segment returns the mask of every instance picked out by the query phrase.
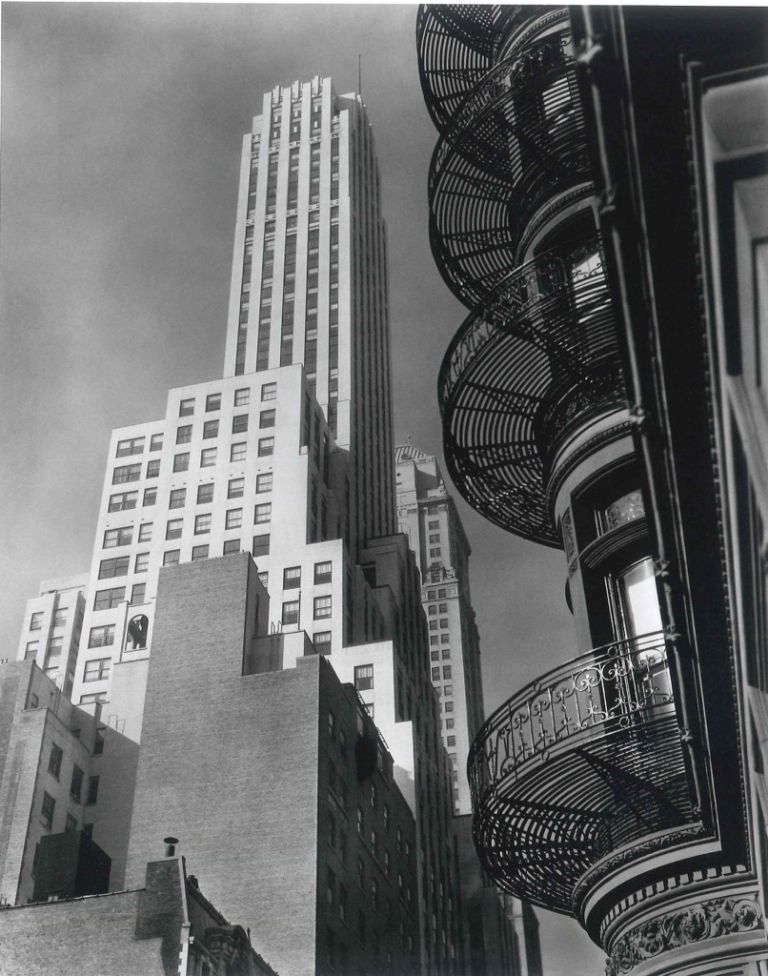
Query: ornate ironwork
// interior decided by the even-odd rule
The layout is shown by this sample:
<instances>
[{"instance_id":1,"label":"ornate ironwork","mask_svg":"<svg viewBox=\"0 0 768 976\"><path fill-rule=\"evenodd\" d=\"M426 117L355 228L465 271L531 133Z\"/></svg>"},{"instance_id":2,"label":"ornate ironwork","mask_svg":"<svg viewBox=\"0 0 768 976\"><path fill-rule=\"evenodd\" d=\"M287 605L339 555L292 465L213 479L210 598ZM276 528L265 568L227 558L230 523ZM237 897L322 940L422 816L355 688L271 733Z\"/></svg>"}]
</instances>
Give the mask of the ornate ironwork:
<instances>
[{"instance_id":1,"label":"ornate ironwork","mask_svg":"<svg viewBox=\"0 0 768 976\"><path fill-rule=\"evenodd\" d=\"M562 29L508 55L493 66L464 99L444 133L433 155L429 178L430 232L433 254L449 286L470 306L481 300L515 262L521 233L532 216L547 200L584 183L591 193L590 168L566 11L559 12Z\"/></svg>"},{"instance_id":2,"label":"ornate ironwork","mask_svg":"<svg viewBox=\"0 0 768 976\"><path fill-rule=\"evenodd\" d=\"M656 634L606 645L564 665L522 690L485 723L469 752L468 771L473 800L475 844L488 873L507 891L554 910L572 913L574 888L583 874L616 849L655 832L693 822L662 634Z\"/></svg>"},{"instance_id":3,"label":"ornate ironwork","mask_svg":"<svg viewBox=\"0 0 768 976\"><path fill-rule=\"evenodd\" d=\"M711 899L651 919L631 930L618 940L606 964L606 976L622 976L644 961L676 948L697 944L727 935L752 932L763 928L763 916L757 892L748 894Z\"/></svg>"},{"instance_id":4,"label":"ornate ironwork","mask_svg":"<svg viewBox=\"0 0 768 976\"><path fill-rule=\"evenodd\" d=\"M573 254L547 253L509 274L474 315L468 317L448 348L439 374L438 392L443 421L445 451L451 477L467 501L493 522L512 532L557 548L562 544L546 508L544 486L545 464L558 437L583 412L622 402L623 389L618 368L613 314L596 239L583 249L594 257L586 268Z\"/></svg>"}]
</instances>

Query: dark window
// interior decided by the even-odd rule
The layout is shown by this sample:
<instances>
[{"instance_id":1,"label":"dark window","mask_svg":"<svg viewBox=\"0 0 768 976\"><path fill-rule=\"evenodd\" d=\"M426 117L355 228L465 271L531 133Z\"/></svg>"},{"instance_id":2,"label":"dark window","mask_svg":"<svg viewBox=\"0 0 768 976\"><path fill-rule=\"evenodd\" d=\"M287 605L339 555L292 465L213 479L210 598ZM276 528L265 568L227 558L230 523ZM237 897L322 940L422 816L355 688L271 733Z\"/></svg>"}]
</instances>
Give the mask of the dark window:
<instances>
[{"instance_id":1,"label":"dark window","mask_svg":"<svg viewBox=\"0 0 768 976\"><path fill-rule=\"evenodd\" d=\"M260 412L259 421L259 425L260 429L274 427L275 423L276 413L275 409L268 409Z\"/></svg>"},{"instance_id":2,"label":"dark window","mask_svg":"<svg viewBox=\"0 0 768 976\"><path fill-rule=\"evenodd\" d=\"M93 610L101 610L115 607L125 599L125 587L117 587L108 589L96 591Z\"/></svg>"},{"instance_id":3,"label":"dark window","mask_svg":"<svg viewBox=\"0 0 768 976\"><path fill-rule=\"evenodd\" d=\"M43 822L46 827L50 828L52 825L55 808L55 799L46 792L44 792L41 811Z\"/></svg>"},{"instance_id":4,"label":"dark window","mask_svg":"<svg viewBox=\"0 0 768 976\"><path fill-rule=\"evenodd\" d=\"M60 775L63 756L63 751L57 744L52 744L49 760L48 772L56 778L58 779Z\"/></svg>"},{"instance_id":5,"label":"dark window","mask_svg":"<svg viewBox=\"0 0 768 976\"><path fill-rule=\"evenodd\" d=\"M374 685L374 668L372 664L357 666L354 669L354 682L356 690L366 690L373 689Z\"/></svg>"},{"instance_id":6,"label":"dark window","mask_svg":"<svg viewBox=\"0 0 768 976\"><path fill-rule=\"evenodd\" d=\"M197 504L205 504L213 502L214 492L214 483L206 483L198 486L197 493Z\"/></svg>"},{"instance_id":7,"label":"dark window","mask_svg":"<svg viewBox=\"0 0 768 976\"><path fill-rule=\"evenodd\" d=\"M86 804L90 805L94 804L97 802L99 786L99 776L90 776L88 780L88 787Z\"/></svg>"},{"instance_id":8,"label":"dark window","mask_svg":"<svg viewBox=\"0 0 768 976\"><path fill-rule=\"evenodd\" d=\"M81 798L83 780L84 776L83 770L79 766L75 765L72 772L70 788L70 794L75 801L80 802Z\"/></svg>"},{"instance_id":9,"label":"dark window","mask_svg":"<svg viewBox=\"0 0 768 976\"><path fill-rule=\"evenodd\" d=\"M213 394L209 394L206 399L206 411L216 411L220 409L221 403L221 393L215 393Z\"/></svg>"},{"instance_id":10,"label":"dark window","mask_svg":"<svg viewBox=\"0 0 768 976\"><path fill-rule=\"evenodd\" d=\"M117 558L102 560L100 563L98 579L117 577L127 575L129 567L129 556L122 556Z\"/></svg>"},{"instance_id":11,"label":"dark window","mask_svg":"<svg viewBox=\"0 0 768 976\"><path fill-rule=\"evenodd\" d=\"M240 433L248 431L248 414L242 414L240 415L233 416L232 423L232 433Z\"/></svg>"},{"instance_id":12,"label":"dark window","mask_svg":"<svg viewBox=\"0 0 768 976\"><path fill-rule=\"evenodd\" d=\"M263 555L268 555L270 551L270 534L262 534L253 537L252 553L254 556Z\"/></svg>"}]
</instances>

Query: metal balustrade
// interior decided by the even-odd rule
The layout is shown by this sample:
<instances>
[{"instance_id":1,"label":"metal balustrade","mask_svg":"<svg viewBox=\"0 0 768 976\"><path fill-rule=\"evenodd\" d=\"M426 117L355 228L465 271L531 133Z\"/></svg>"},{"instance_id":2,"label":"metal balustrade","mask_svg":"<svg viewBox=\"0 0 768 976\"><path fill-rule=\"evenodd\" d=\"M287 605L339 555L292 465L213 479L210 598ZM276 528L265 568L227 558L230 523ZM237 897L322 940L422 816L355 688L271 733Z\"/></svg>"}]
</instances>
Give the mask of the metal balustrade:
<instances>
[{"instance_id":1,"label":"metal balustrade","mask_svg":"<svg viewBox=\"0 0 768 976\"><path fill-rule=\"evenodd\" d=\"M622 403L623 389L617 363L614 317L599 257L599 241L585 241L584 252L594 254L593 266L581 271L574 259L555 252L545 254L510 273L474 314L467 318L448 348L441 367L438 384L446 457L451 477L466 500L483 515L509 531L555 547L561 544L545 506L545 464L561 432L577 418L568 405L577 403L579 415L586 409L610 409Z\"/></svg>"},{"instance_id":2,"label":"metal balustrade","mask_svg":"<svg viewBox=\"0 0 768 976\"><path fill-rule=\"evenodd\" d=\"M659 633L608 644L566 663L520 691L486 721L469 752L468 770L473 802L475 842L486 869L502 888L536 903L564 912L573 912L572 893L580 877L608 854L650 835L695 822L689 797L664 640Z\"/></svg>"}]
</instances>

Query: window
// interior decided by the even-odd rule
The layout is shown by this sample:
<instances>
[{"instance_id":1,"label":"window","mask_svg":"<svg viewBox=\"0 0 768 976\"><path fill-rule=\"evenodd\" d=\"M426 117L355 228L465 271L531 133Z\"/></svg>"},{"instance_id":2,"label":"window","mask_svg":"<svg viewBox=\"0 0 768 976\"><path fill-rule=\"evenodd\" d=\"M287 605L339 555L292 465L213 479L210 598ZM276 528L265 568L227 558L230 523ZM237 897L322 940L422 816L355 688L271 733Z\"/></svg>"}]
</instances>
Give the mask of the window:
<instances>
[{"instance_id":1,"label":"window","mask_svg":"<svg viewBox=\"0 0 768 976\"><path fill-rule=\"evenodd\" d=\"M430 520L428 523L428 529L432 530L433 529L439 529L439 520Z\"/></svg>"},{"instance_id":2,"label":"window","mask_svg":"<svg viewBox=\"0 0 768 976\"><path fill-rule=\"evenodd\" d=\"M188 470L189 467L190 453L182 453L174 455L173 467L173 471L177 473Z\"/></svg>"},{"instance_id":3,"label":"window","mask_svg":"<svg viewBox=\"0 0 768 976\"><path fill-rule=\"evenodd\" d=\"M202 467L212 466L215 465L216 461L217 447L203 449L201 452L200 465Z\"/></svg>"},{"instance_id":4,"label":"window","mask_svg":"<svg viewBox=\"0 0 768 976\"><path fill-rule=\"evenodd\" d=\"M153 459L147 462L146 478L155 478L159 476L160 468L160 459Z\"/></svg>"},{"instance_id":5,"label":"window","mask_svg":"<svg viewBox=\"0 0 768 976\"><path fill-rule=\"evenodd\" d=\"M163 566L175 566L179 564L180 558L180 550L171 550L165 552L163 558Z\"/></svg>"},{"instance_id":6,"label":"window","mask_svg":"<svg viewBox=\"0 0 768 976\"><path fill-rule=\"evenodd\" d=\"M223 555L235 553L240 551L241 544L241 540L238 538L225 541L223 547Z\"/></svg>"},{"instance_id":7,"label":"window","mask_svg":"<svg viewBox=\"0 0 768 976\"><path fill-rule=\"evenodd\" d=\"M439 612L442 613L447 613L448 607L446 603L440 603L439 606Z\"/></svg>"},{"instance_id":8,"label":"window","mask_svg":"<svg viewBox=\"0 0 768 976\"><path fill-rule=\"evenodd\" d=\"M239 389L234 391L234 406L238 407L243 406L247 406L250 402L250 389L248 388Z\"/></svg>"},{"instance_id":9,"label":"window","mask_svg":"<svg viewBox=\"0 0 768 976\"><path fill-rule=\"evenodd\" d=\"M107 530L105 531L103 541L103 548L111 548L130 544L132 542L133 526L124 527Z\"/></svg>"},{"instance_id":10,"label":"window","mask_svg":"<svg viewBox=\"0 0 768 976\"><path fill-rule=\"evenodd\" d=\"M446 742L448 747L453 747L456 743L456 739L455 735L450 735L452 736L447 736L447 738Z\"/></svg>"},{"instance_id":11,"label":"window","mask_svg":"<svg viewBox=\"0 0 768 976\"><path fill-rule=\"evenodd\" d=\"M258 456L271 456L274 452L274 437L265 437L258 440Z\"/></svg>"},{"instance_id":12,"label":"window","mask_svg":"<svg viewBox=\"0 0 768 976\"><path fill-rule=\"evenodd\" d=\"M218 436L219 423L218 419L206 421L204 422L203 431L203 439L210 439Z\"/></svg>"},{"instance_id":13,"label":"window","mask_svg":"<svg viewBox=\"0 0 768 976\"><path fill-rule=\"evenodd\" d=\"M225 529L232 529L241 527L243 510L240 508L226 511Z\"/></svg>"},{"instance_id":14,"label":"window","mask_svg":"<svg viewBox=\"0 0 768 976\"><path fill-rule=\"evenodd\" d=\"M116 457L121 457L143 453L144 449L145 437L140 437L121 440L117 442Z\"/></svg>"},{"instance_id":15,"label":"window","mask_svg":"<svg viewBox=\"0 0 768 976\"><path fill-rule=\"evenodd\" d=\"M228 494L227 496L229 499L242 497L244 493L244 478L238 478L230 479L228 485Z\"/></svg>"},{"instance_id":16,"label":"window","mask_svg":"<svg viewBox=\"0 0 768 976\"><path fill-rule=\"evenodd\" d=\"M139 528L138 542L150 542L152 537L153 523L142 523Z\"/></svg>"},{"instance_id":17,"label":"window","mask_svg":"<svg viewBox=\"0 0 768 976\"><path fill-rule=\"evenodd\" d=\"M441 553L440 548L430 548L429 552L430 558L435 558L440 557Z\"/></svg>"},{"instance_id":18,"label":"window","mask_svg":"<svg viewBox=\"0 0 768 976\"><path fill-rule=\"evenodd\" d=\"M55 799L46 792L44 792L41 811L43 823L47 828L51 828L53 820L55 808Z\"/></svg>"},{"instance_id":19,"label":"window","mask_svg":"<svg viewBox=\"0 0 768 976\"><path fill-rule=\"evenodd\" d=\"M135 558L134 571L136 573L142 573L147 571L149 566L149 552L137 554Z\"/></svg>"},{"instance_id":20,"label":"window","mask_svg":"<svg viewBox=\"0 0 768 976\"><path fill-rule=\"evenodd\" d=\"M271 517L271 503L263 503L255 505L254 516L254 524L269 522Z\"/></svg>"},{"instance_id":21,"label":"window","mask_svg":"<svg viewBox=\"0 0 768 976\"><path fill-rule=\"evenodd\" d=\"M70 795L76 802L80 802L81 798L83 780L84 774L82 769L78 766L74 764L70 786Z\"/></svg>"},{"instance_id":22,"label":"window","mask_svg":"<svg viewBox=\"0 0 768 976\"><path fill-rule=\"evenodd\" d=\"M104 739L101 735L97 734L94 739L93 751L93 755L102 755L104 751Z\"/></svg>"},{"instance_id":23,"label":"window","mask_svg":"<svg viewBox=\"0 0 768 976\"><path fill-rule=\"evenodd\" d=\"M449 643L450 638L450 634L444 633L446 634L441 634L440 637L441 644L445 644Z\"/></svg>"},{"instance_id":24,"label":"window","mask_svg":"<svg viewBox=\"0 0 768 976\"><path fill-rule=\"evenodd\" d=\"M183 444L191 442L192 438L192 425L177 426L176 437L176 444Z\"/></svg>"},{"instance_id":25,"label":"window","mask_svg":"<svg viewBox=\"0 0 768 976\"><path fill-rule=\"evenodd\" d=\"M269 576L269 572L260 572L257 574L260 582L264 589L268 589Z\"/></svg>"},{"instance_id":26,"label":"window","mask_svg":"<svg viewBox=\"0 0 768 976\"><path fill-rule=\"evenodd\" d=\"M203 513L195 517L194 532L196 534L204 534L211 531L212 515L211 513Z\"/></svg>"},{"instance_id":27,"label":"window","mask_svg":"<svg viewBox=\"0 0 768 976\"><path fill-rule=\"evenodd\" d=\"M247 452L247 442L238 442L231 445L230 454L230 461L233 462L245 460Z\"/></svg>"},{"instance_id":28,"label":"window","mask_svg":"<svg viewBox=\"0 0 768 976\"><path fill-rule=\"evenodd\" d=\"M451 679L452 675L452 669L450 665L445 665L447 666L443 666L443 680L447 680Z\"/></svg>"},{"instance_id":29,"label":"window","mask_svg":"<svg viewBox=\"0 0 768 976\"><path fill-rule=\"evenodd\" d=\"M270 534L265 534L261 535L257 535L253 537L252 552L252 556L268 555L270 551Z\"/></svg>"},{"instance_id":30,"label":"window","mask_svg":"<svg viewBox=\"0 0 768 976\"><path fill-rule=\"evenodd\" d=\"M39 641L31 641L26 644L25 653L25 660L33 660L36 658L39 647Z\"/></svg>"},{"instance_id":31,"label":"window","mask_svg":"<svg viewBox=\"0 0 768 976\"><path fill-rule=\"evenodd\" d=\"M51 748L49 759L48 772L58 780L60 777L63 755L63 751L58 745L54 743Z\"/></svg>"},{"instance_id":32,"label":"window","mask_svg":"<svg viewBox=\"0 0 768 976\"><path fill-rule=\"evenodd\" d=\"M30 630L37 630L41 629L42 621L44 614L43 612L36 612L31 615L29 627Z\"/></svg>"},{"instance_id":33,"label":"window","mask_svg":"<svg viewBox=\"0 0 768 976\"><path fill-rule=\"evenodd\" d=\"M81 695L79 703L81 705L85 705L97 703L102 703L106 701L106 692L100 692L96 693L93 693Z\"/></svg>"},{"instance_id":34,"label":"window","mask_svg":"<svg viewBox=\"0 0 768 976\"><path fill-rule=\"evenodd\" d=\"M94 611L108 609L115 607L125 599L125 586L96 591L93 607Z\"/></svg>"},{"instance_id":35,"label":"window","mask_svg":"<svg viewBox=\"0 0 768 976\"><path fill-rule=\"evenodd\" d=\"M130 601L131 605L143 604L145 600L146 588L146 583L138 583L133 585L131 593L131 599Z\"/></svg>"},{"instance_id":36,"label":"window","mask_svg":"<svg viewBox=\"0 0 768 976\"><path fill-rule=\"evenodd\" d=\"M111 664L111 658L107 657L105 658L95 659L86 661L84 666L83 681L88 682L102 680L109 676Z\"/></svg>"},{"instance_id":37,"label":"window","mask_svg":"<svg viewBox=\"0 0 768 976\"><path fill-rule=\"evenodd\" d=\"M273 485L273 472L265 472L257 475L256 484L256 492L259 493L267 492L271 490Z\"/></svg>"},{"instance_id":38,"label":"window","mask_svg":"<svg viewBox=\"0 0 768 976\"><path fill-rule=\"evenodd\" d=\"M205 504L213 502L214 492L214 483L207 483L198 486L197 493L197 504Z\"/></svg>"},{"instance_id":39,"label":"window","mask_svg":"<svg viewBox=\"0 0 768 976\"><path fill-rule=\"evenodd\" d=\"M364 813L362 808L358 806L357 810L356 823L356 827L358 834L363 835L365 827L364 822Z\"/></svg>"},{"instance_id":40,"label":"window","mask_svg":"<svg viewBox=\"0 0 768 976\"><path fill-rule=\"evenodd\" d=\"M113 645L114 641L115 624L109 624L92 628L90 632L88 644L89 648Z\"/></svg>"},{"instance_id":41,"label":"window","mask_svg":"<svg viewBox=\"0 0 768 976\"><path fill-rule=\"evenodd\" d=\"M150 452L161 450L163 445L163 433L156 433L151 436L150 445Z\"/></svg>"},{"instance_id":42,"label":"window","mask_svg":"<svg viewBox=\"0 0 768 976\"><path fill-rule=\"evenodd\" d=\"M453 701L446 701L444 707L446 712L452 712L454 709L454 705Z\"/></svg>"},{"instance_id":43,"label":"window","mask_svg":"<svg viewBox=\"0 0 768 976\"><path fill-rule=\"evenodd\" d=\"M179 412L179 416L185 416L192 415L194 412L195 401L193 397L188 399L184 399L180 401Z\"/></svg>"},{"instance_id":44,"label":"window","mask_svg":"<svg viewBox=\"0 0 768 976\"><path fill-rule=\"evenodd\" d=\"M205 545L200 545L192 547L192 561L209 558L209 547L206 543Z\"/></svg>"},{"instance_id":45,"label":"window","mask_svg":"<svg viewBox=\"0 0 768 976\"><path fill-rule=\"evenodd\" d=\"M145 489L143 497L143 506L145 507L154 505L156 503L157 493L157 487L153 487Z\"/></svg>"},{"instance_id":46,"label":"window","mask_svg":"<svg viewBox=\"0 0 768 976\"><path fill-rule=\"evenodd\" d=\"M182 537L183 527L183 519L180 518L168 520L166 528L166 539L174 539Z\"/></svg>"},{"instance_id":47,"label":"window","mask_svg":"<svg viewBox=\"0 0 768 976\"><path fill-rule=\"evenodd\" d=\"M328 596L319 596L314 598L314 610L313 615L314 619L330 618L332 614L332 598L329 594Z\"/></svg>"},{"instance_id":48,"label":"window","mask_svg":"<svg viewBox=\"0 0 768 976\"><path fill-rule=\"evenodd\" d=\"M261 410L259 417L259 425L260 429L270 428L275 426L276 413L275 409L269 409L267 410Z\"/></svg>"},{"instance_id":49,"label":"window","mask_svg":"<svg viewBox=\"0 0 768 976\"><path fill-rule=\"evenodd\" d=\"M206 412L215 411L219 411L221 404L221 393L214 393L208 395L206 399Z\"/></svg>"},{"instance_id":50,"label":"window","mask_svg":"<svg viewBox=\"0 0 768 976\"><path fill-rule=\"evenodd\" d=\"M452 684L446 684L443 688L443 693L447 696L452 696L453 694L453 689Z\"/></svg>"},{"instance_id":51,"label":"window","mask_svg":"<svg viewBox=\"0 0 768 976\"><path fill-rule=\"evenodd\" d=\"M444 629L449 627L449 622L447 618L440 618L439 622L440 628Z\"/></svg>"},{"instance_id":52,"label":"window","mask_svg":"<svg viewBox=\"0 0 768 976\"><path fill-rule=\"evenodd\" d=\"M297 624L299 619L299 601L287 601L283 603L282 610L282 621L283 625Z\"/></svg>"},{"instance_id":53,"label":"window","mask_svg":"<svg viewBox=\"0 0 768 976\"><path fill-rule=\"evenodd\" d=\"M354 671L354 683L355 687L358 691L365 690L371 690L374 686L374 665L365 665L355 666Z\"/></svg>"},{"instance_id":54,"label":"window","mask_svg":"<svg viewBox=\"0 0 768 976\"><path fill-rule=\"evenodd\" d=\"M432 681L436 681L440 679L440 667L433 667L431 670Z\"/></svg>"},{"instance_id":55,"label":"window","mask_svg":"<svg viewBox=\"0 0 768 976\"><path fill-rule=\"evenodd\" d=\"M301 567L289 567L284 569L283 578L283 589L298 588L301 584Z\"/></svg>"},{"instance_id":56,"label":"window","mask_svg":"<svg viewBox=\"0 0 768 976\"><path fill-rule=\"evenodd\" d=\"M78 827L77 819L73 816L71 814L67 814L65 824L65 833L74 833L77 831Z\"/></svg>"},{"instance_id":57,"label":"window","mask_svg":"<svg viewBox=\"0 0 768 976\"><path fill-rule=\"evenodd\" d=\"M140 480L141 474L141 464L135 464L131 465L119 466L113 470L112 484L118 484Z\"/></svg>"},{"instance_id":58,"label":"window","mask_svg":"<svg viewBox=\"0 0 768 976\"><path fill-rule=\"evenodd\" d=\"M313 644L317 653L320 654L329 654L331 647L331 631L322 631L313 633Z\"/></svg>"},{"instance_id":59,"label":"window","mask_svg":"<svg viewBox=\"0 0 768 976\"><path fill-rule=\"evenodd\" d=\"M429 537L429 543L439 543L440 541L440 537L439 533L435 533L437 534L430 534Z\"/></svg>"},{"instance_id":60,"label":"window","mask_svg":"<svg viewBox=\"0 0 768 976\"><path fill-rule=\"evenodd\" d=\"M274 400L276 396L277 383L264 383L261 389L261 400L264 401Z\"/></svg>"},{"instance_id":61,"label":"window","mask_svg":"<svg viewBox=\"0 0 768 976\"><path fill-rule=\"evenodd\" d=\"M90 776L88 780L88 784L86 804L91 806L97 802L99 786L99 776Z\"/></svg>"},{"instance_id":62,"label":"window","mask_svg":"<svg viewBox=\"0 0 768 976\"><path fill-rule=\"evenodd\" d=\"M137 505L138 495L137 491L115 494L111 495L108 504L108 512L112 512L135 509Z\"/></svg>"},{"instance_id":63,"label":"window","mask_svg":"<svg viewBox=\"0 0 768 976\"><path fill-rule=\"evenodd\" d=\"M332 561L322 561L314 564L314 583L319 584L331 582L332 578Z\"/></svg>"},{"instance_id":64,"label":"window","mask_svg":"<svg viewBox=\"0 0 768 976\"><path fill-rule=\"evenodd\" d=\"M455 724L453 718L447 718L445 721L445 728L448 729L453 729Z\"/></svg>"},{"instance_id":65,"label":"window","mask_svg":"<svg viewBox=\"0 0 768 976\"><path fill-rule=\"evenodd\" d=\"M248 414L233 415L232 424L232 433L240 433L247 432L248 428Z\"/></svg>"},{"instance_id":66,"label":"window","mask_svg":"<svg viewBox=\"0 0 768 976\"><path fill-rule=\"evenodd\" d=\"M178 488L180 489L175 489L170 492L169 504L169 508L172 509L180 508L184 507L186 498L186 488Z\"/></svg>"},{"instance_id":67,"label":"window","mask_svg":"<svg viewBox=\"0 0 768 976\"><path fill-rule=\"evenodd\" d=\"M100 563L98 579L115 577L127 575L129 566L129 556L122 556L117 558L102 560Z\"/></svg>"}]
</instances>

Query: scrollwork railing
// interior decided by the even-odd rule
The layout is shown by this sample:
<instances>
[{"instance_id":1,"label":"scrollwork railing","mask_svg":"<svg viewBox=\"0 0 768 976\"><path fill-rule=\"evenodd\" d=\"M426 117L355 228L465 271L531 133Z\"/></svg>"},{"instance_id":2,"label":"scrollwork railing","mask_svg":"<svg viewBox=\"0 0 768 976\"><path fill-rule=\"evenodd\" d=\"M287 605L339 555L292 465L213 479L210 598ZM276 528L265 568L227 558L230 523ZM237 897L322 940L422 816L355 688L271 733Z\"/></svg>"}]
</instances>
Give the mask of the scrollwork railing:
<instances>
[{"instance_id":1,"label":"scrollwork railing","mask_svg":"<svg viewBox=\"0 0 768 976\"><path fill-rule=\"evenodd\" d=\"M497 792L505 781L514 782L521 767L533 760L543 765L562 744L578 735L588 735L591 730L602 736L638 728L661 706L669 705L673 700L664 641L661 634L652 634L611 644L592 651L566 664L525 688L490 717L480 731L470 751L468 762L470 784L475 810L480 807L488 794Z\"/></svg>"}]
</instances>

